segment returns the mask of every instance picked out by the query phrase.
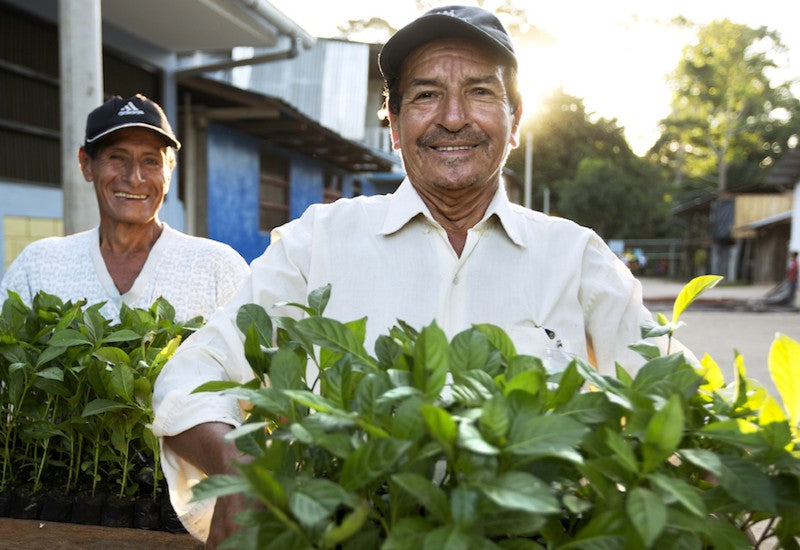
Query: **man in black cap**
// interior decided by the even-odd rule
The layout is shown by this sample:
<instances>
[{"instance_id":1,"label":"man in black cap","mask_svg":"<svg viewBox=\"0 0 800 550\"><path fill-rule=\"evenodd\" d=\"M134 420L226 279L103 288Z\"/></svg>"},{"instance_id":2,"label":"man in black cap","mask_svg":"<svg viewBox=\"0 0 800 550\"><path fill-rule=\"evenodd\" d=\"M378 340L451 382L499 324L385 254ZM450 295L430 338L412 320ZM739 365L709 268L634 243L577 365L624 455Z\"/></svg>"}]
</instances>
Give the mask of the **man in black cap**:
<instances>
[{"instance_id":1,"label":"man in black cap","mask_svg":"<svg viewBox=\"0 0 800 550\"><path fill-rule=\"evenodd\" d=\"M431 10L399 31L383 47L379 61L385 80L393 144L401 153L407 177L395 193L312 206L301 217L274 231L268 250L251 264L252 276L234 300L180 348L161 373L154 390L154 433L164 438L164 463L172 494L189 501L189 485L205 473L230 473L240 453L222 437L243 420L235 398L219 394L190 394L197 384L221 378L245 383L254 377L244 355L235 319L238 306L251 302L263 305L271 315L300 315L299 311L280 303L304 303L308 293L330 282L333 288L324 315L343 321L367 317L365 344L368 348L400 319L419 329L435 320L450 338L475 323L497 324L511 336L518 352L538 356L551 369L563 368L573 355L588 360L604 373L614 373L615 361L636 369L642 359L627 347L640 339L640 322L653 319L642 304L640 284L595 233L569 221L547 216L509 203L500 174L510 149L517 146L522 107L517 87L517 61L510 38L495 15L478 8L452 6ZM213 548L235 527L233 517L242 500L225 496L214 507L179 506L191 528ZM309 364L306 380L317 379Z\"/></svg>"},{"instance_id":2,"label":"man in black cap","mask_svg":"<svg viewBox=\"0 0 800 550\"><path fill-rule=\"evenodd\" d=\"M131 307L148 308L158 297L164 297L176 309L176 319L187 320L196 316L208 317L232 296L249 271L245 261L229 245L186 235L159 221L158 214L169 188L180 145L160 105L138 94L130 98L113 97L88 115L85 142L77 154L84 178L93 184L99 208L100 224L96 228L69 236L44 239L30 244L11 265L0 285L0 300L5 300L8 292L13 290L29 305L38 291L44 291L66 300L87 300L88 304L105 302L100 311L106 318L117 320L122 302Z\"/></svg>"}]
</instances>

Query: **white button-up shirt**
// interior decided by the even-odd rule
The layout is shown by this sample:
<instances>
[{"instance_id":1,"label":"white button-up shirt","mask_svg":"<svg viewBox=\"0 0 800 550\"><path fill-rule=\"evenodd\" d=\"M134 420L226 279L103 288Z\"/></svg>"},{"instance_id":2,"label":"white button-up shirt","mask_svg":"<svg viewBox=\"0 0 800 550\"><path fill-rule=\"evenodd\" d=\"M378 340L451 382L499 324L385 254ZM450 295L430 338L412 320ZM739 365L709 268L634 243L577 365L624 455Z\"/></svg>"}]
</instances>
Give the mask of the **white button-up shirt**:
<instances>
[{"instance_id":1,"label":"white button-up shirt","mask_svg":"<svg viewBox=\"0 0 800 550\"><path fill-rule=\"evenodd\" d=\"M551 217L510 203L501 185L481 221L470 230L461 256L456 255L444 230L435 220L407 179L394 194L340 200L331 205L313 205L299 218L273 231L272 242L264 254L251 263L252 276L232 302L180 348L157 380L154 397L156 436L176 435L202 422L219 421L238 425L243 417L237 401L217 394L189 394L197 385L212 380L248 381L254 376L243 354L242 336L235 325L236 310L245 303L259 303L272 315L299 315L299 310L272 307L277 302L305 302L309 292L330 283L333 291L324 315L344 322L367 317L367 349L400 319L419 329L435 320L450 338L475 323L492 323L506 330L519 352L556 360L562 352L587 359L587 335L590 339L599 371L612 374L616 360L628 368L640 366L642 359L627 347L640 339L640 322L652 317L642 304L640 285L595 232L561 218ZM162 461L176 509L189 531L205 539L211 510L192 510L186 503L191 496L189 487L202 474L166 449Z\"/></svg>"}]
</instances>

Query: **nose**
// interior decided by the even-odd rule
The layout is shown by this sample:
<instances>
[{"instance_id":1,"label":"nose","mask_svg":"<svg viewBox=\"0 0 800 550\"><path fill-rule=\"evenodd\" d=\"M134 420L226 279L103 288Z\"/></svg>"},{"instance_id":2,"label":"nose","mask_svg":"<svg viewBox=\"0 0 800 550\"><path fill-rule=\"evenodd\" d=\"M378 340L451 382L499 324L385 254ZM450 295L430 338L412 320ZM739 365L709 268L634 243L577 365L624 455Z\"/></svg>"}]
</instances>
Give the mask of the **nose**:
<instances>
[{"instance_id":1,"label":"nose","mask_svg":"<svg viewBox=\"0 0 800 550\"><path fill-rule=\"evenodd\" d=\"M460 94L448 93L441 103L441 107L439 124L450 132L456 132L460 130L468 124L467 108L464 99Z\"/></svg>"},{"instance_id":2,"label":"nose","mask_svg":"<svg viewBox=\"0 0 800 550\"><path fill-rule=\"evenodd\" d=\"M133 184L137 184L141 183L145 181L145 175L142 163L134 159L130 159L126 164L126 168L125 173L129 180Z\"/></svg>"}]
</instances>

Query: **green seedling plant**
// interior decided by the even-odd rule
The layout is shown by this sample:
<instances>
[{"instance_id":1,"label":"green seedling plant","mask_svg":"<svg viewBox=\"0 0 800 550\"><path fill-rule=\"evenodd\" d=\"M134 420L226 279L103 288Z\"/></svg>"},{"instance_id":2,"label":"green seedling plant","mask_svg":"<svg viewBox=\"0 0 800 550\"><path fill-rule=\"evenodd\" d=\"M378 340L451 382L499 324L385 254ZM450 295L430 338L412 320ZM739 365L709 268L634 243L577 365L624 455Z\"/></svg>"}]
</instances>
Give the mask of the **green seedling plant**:
<instances>
[{"instance_id":1,"label":"green seedling plant","mask_svg":"<svg viewBox=\"0 0 800 550\"><path fill-rule=\"evenodd\" d=\"M618 365L615 376L602 375L578 358L556 377L547 372L539 358L518 354L507 333L495 326L479 323L449 339L435 322L418 329L401 322L376 340L373 354L364 348L366 318L344 323L322 316L331 291L328 286L310 294L303 319L271 318L258 305L244 305L236 319L255 378L249 383L211 382L195 391L221 391L250 403L247 421L228 436L251 459L237 466L240 475L210 476L195 487L195 500L243 492L256 506L238 517L243 528L223 543L226 548L380 548L391 550L429 548L659 548L757 549L768 542L795 549L800 527L800 460L796 427L800 410L800 353L797 343L779 334L770 353L770 368L783 403L767 397L745 375L742 360L733 383L726 385L718 366L705 357L699 366L680 353L662 354L648 340L635 344L644 361L638 369ZM689 283L671 322L711 283L702 278ZM320 375L307 378L307 365L314 365ZM754 525L767 525L757 537ZM653 327L642 328L649 339Z\"/></svg>"},{"instance_id":2,"label":"green seedling plant","mask_svg":"<svg viewBox=\"0 0 800 550\"><path fill-rule=\"evenodd\" d=\"M162 486L158 443L149 428L153 415L151 399L153 383L163 365L184 338L202 324L202 318L177 323L172 305L160 298L148 309L122 307L118 321L113 322L100 314L101 303L87 307L85 302L62 302L58 297L39 292L29 307L12 291L3 305L0 320L0 410L6 422L0 424L0 441L3 462L0 490L29 485L34 493L57 484L68 494L76 490L88 489L93 496L100 486L104 491L132 497L139 495L138 479L143 476L152 478L152 497L155 501Z\"/></svg>"}]
</instances>

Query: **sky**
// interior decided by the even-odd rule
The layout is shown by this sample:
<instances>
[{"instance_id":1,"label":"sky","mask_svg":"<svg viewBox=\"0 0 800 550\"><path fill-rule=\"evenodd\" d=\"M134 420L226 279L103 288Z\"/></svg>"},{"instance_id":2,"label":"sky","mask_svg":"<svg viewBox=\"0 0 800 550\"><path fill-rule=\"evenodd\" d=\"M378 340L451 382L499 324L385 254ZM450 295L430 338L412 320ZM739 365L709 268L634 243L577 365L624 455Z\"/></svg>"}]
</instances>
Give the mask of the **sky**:
<instances>
[{"instance_id":1,"label":"sky","mask_svg":"<svg viewBox=\"0 0 800 550\"><path fill-rule=\"evenodd\" d=\"M784 68L774 75L776 80L800 79L800 33L796 28L800 7L798 0L773 0L769 2L746 0L519 0L514 4L527 9L530 23L554 38L549 46L518 47L520 79L525 111L533 112L539 99L560 86L568 93L583 99L588 111L598 116L617 119L634 151L642 155L658 138L658 121L668 114L671 95L666 76L677 67L683 47L695 40L695 30L677 28L669 22L679 15L700 24L724 18L753 27L766 26L779 32L789 51L781 60ZM272 4L311 34L320 37L338 36L337 25L345 24L349 19L384 18L397 29L418 15L415 0L269 0ZM455 3L451 0L435 3L441 5ZM462 4L475 4L469 0L462 0Z\"/></svg>"}]
</instances>

